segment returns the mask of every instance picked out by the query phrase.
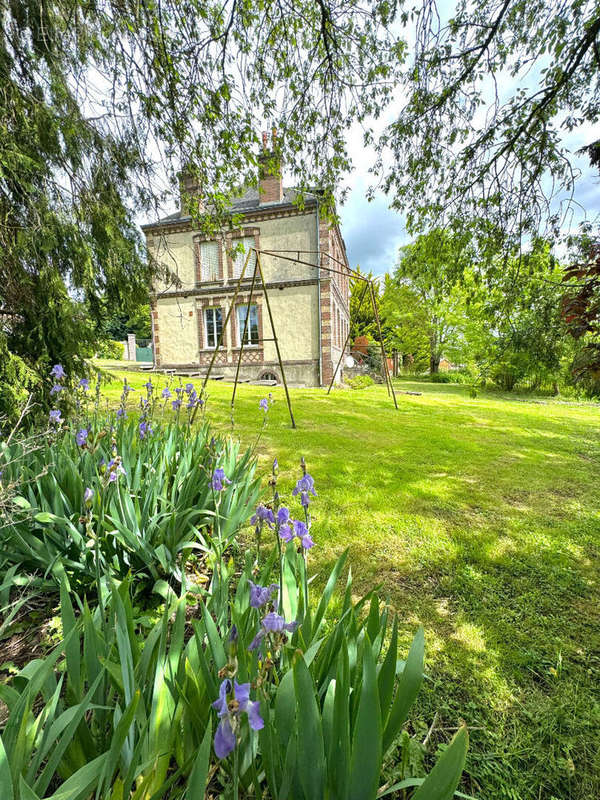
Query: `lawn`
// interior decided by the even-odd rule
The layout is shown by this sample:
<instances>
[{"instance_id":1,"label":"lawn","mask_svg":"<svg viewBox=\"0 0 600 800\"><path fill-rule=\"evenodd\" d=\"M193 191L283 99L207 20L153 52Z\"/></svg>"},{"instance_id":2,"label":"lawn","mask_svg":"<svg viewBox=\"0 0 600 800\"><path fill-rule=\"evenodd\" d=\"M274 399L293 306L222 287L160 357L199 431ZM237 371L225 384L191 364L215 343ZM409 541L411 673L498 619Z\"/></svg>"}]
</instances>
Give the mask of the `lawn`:
<instances>
[{"instance_id":1,"label":"lawn","mask_svg":"<svg viewBox=\"0 0 600 800\"><path fill-rule=\"evenodd\" d=\"M423 392L420 396L400 394L397 412L381 386L355 391L291 390L298 429L291 430L282 388L273 390L275 402L257 447L265 476L275 455L280 463L282 495L289 491L299 475L299 457L304 456L318 492L314 507L312 566L322 574L344 548L349 548L353 574L358 591L381 584L402 621L403 648L420 622L426 629L428 678L411 725L424 738L432 722L430 745L446 740L461 718L471 727L471 747L464 787L481 799L582 800L600 796L600 696L599 552L600 548L600 409L591 405L484 394L471 399L463 386L400 382L398 389ZM239 386L233 425L230 410L231 384L209 383L208 414L213 424L250 444L257 440L263 415L258 406L264 387ZM129 373L129 382L138 389L147 379L147 374ZM114 382L107 391L116 401L120 387Z\"/></svg>"}]
</instances>

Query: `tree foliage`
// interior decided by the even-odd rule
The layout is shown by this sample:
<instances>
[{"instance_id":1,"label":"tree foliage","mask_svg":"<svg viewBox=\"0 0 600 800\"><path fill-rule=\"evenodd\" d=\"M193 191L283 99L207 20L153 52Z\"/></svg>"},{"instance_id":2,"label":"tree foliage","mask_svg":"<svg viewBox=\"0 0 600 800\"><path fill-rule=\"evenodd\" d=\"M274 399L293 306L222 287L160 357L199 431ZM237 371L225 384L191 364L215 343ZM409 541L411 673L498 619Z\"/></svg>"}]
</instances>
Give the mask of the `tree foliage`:
<instances>
[{"instance_id":1,"label":"tree foliage","mask_svg":"<svg viewBox=\"0 0 600 800\"><path fill-rule=\"evenodd\" d=\"M379 337L373 305L368 283L359 278L350 277L350 337L352 341L360 336L366 336L373 341L379 341ZM372 284L375 302L378 312L380 308L380 286L375 280ZM368 280L373 281L373 272L362 273L359 264L354 271L360 275L364 275Z\"/></svg>"},{"instance_id":2,"label":"tree foliage","mask_svg":"<svg viewBox=\"0 0 600 800\"><path fill-rule=\"evenodd\" d=\"M432 0L424 0L416 13L416 51L404 75L405 103L379 143L380 168L391 154L393 167L387 173L386 188L394 193L396 206L406 211L411 225L439 224L440 219L485 219L492 229L515 242L524 234L552 228L557 232L566 209L561 203L570 198L578 174L564 141L564 134L600 117L600 10L595 0L560 0L551 4L542 0L481 0L475 3L459 0L450 13Z\"/></svg>"},{"instance_id":3,"label":"tree foliage","mask_svg":"<svg viewBox=\"0 0 600 800\"><path fill-rule=\"evenodd\" d=\"M562 268L545 242L538 240L525 254L516 252L508 259L502 254L497 255L493 281L482 279L482 269L476 250L461 236L453 236L441 229L434 229L401 249L399 262L393 277L387 277L380 305L387 344L397 348L417 370L437 372L442 356L467 369L474 379L490 380L509 392L518 385L533 388L568 382L568 372L575 353L561 317Z\"/></svg>"},{"instance_id":4,"label":"tree foliage","mask_svg":"<svg viewBox=\"0 0 600 800\"><path fill-rule=\"evenodd\" d=\"M549 381L557 386L562 366L573 355L561 317L560 301L562 268L552 255L548 246L540 243L524 256L514 256L515 268L508 272L504 282L499 281L492 291L486 291L474 306L481 325L481 335L475 356L483 377L490 378L502 388L509 391L525 380L533 388L538 388Z\"/></svg>"},{"instance_id":5,"label":"tree foliage","mask_svg":"<svg viewBox=\"0 0 600 800\"><path fill-rule=\"evenodd\" d=\"M464 240L441 229L433 229L429 233L420 235L414 242L401 248L399 261L394 276L394 280L388 287L385 318L388 324L395 322L405 328L412 329L413 341L417 330L421 337L420 348L424 337L427 342L430 373L437 373L442 355L448 355L450 350L459 351L465 322L465 291L463 281L472 253ZM416 341L412 348L418 349Z\"/></svg>"}]
</instances>

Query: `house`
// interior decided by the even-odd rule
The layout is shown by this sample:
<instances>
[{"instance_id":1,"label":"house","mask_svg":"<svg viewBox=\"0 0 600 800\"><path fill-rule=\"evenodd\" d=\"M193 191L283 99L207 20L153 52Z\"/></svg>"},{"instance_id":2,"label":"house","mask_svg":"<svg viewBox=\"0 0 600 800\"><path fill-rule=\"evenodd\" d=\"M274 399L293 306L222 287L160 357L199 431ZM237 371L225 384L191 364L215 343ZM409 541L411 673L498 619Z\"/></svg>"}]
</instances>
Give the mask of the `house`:
<instances>
[{"instance_id":1,"label":"house","mask_svg":"<svg viewBox=\"0 0 600 800\"><path fill-rule=\"evenodd\" d=\"M261 253L260 258L286 377L289 384L313 386L328 385L340 358L349 328L349 265L340 228L320 219L317 195L306 196L302 209L294 203L296 191L282 186L281 169L273 167L275 147L268 149L268 136L263 133L263 152L260 158L258 189L249 189L232 204L231 211L243 219L240 229L222 231L222 236L207 238L195 229L184 201L177 213L142 227L150 254L177 278L154 285L151 298L155 367L206 372L221 333L249 249L277 252L278 256ZM241 380L282 379L262 287L257 281L251 304L240 371ZM253 251L212 372L233 379L239 354L256 255ZM201 197L200 188L187 178L181 197ZM335 380L341 380L343 364Z\"/></svg>"}]
</instances>

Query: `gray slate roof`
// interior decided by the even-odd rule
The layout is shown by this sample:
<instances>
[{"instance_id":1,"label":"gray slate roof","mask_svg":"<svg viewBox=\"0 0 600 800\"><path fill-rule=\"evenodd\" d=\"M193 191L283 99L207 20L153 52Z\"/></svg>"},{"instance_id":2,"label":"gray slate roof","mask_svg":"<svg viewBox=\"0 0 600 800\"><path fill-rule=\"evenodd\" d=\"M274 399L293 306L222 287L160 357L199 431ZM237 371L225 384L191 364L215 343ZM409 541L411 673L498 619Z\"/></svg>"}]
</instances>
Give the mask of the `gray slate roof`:
<instances>
[{"instance_id":1,"label":"gray slate roof","mask_svg":"<svg viewBox=\"0 0 600 800\"><path fill-rule=\"evenodd\" d=\"M281 207L288 207L293 204L298 194L294 188L283 188L283 199L279 202L265 203L259 204L259 198L258 189L254 188L248 189L239 197L233 200L231 207L231 213L243 213L252 211L259 208L263 209ZM180 209L174 213L160 219L155 222L147 224L141 226L143 230L159 226L179 223L187 221L192 218L188 215L182 214ZM306 204L310 205L313 201L311 197L306 197Z\"/></svg>"}]
</instances>

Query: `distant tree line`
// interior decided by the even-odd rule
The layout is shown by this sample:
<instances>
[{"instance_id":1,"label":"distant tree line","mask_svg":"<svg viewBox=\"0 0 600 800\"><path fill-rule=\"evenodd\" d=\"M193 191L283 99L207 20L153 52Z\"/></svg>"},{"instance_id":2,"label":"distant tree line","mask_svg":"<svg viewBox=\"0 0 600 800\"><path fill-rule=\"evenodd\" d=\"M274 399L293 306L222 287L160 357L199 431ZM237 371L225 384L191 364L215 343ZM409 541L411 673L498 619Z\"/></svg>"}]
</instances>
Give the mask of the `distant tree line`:
<instances>
[{"instance_id":1,"label":"distant tree line","mask_svg":"<svg viewBox=\"0 0 600 800\"><path fill-rule=\"evenodd\" d=\"M558 391L560 387L590 395L600 394L600 250L582 237L573 242L570 258L580 260L566 270L553 255L548 241L536 240L526 253L515 251L510 257L498 252L494 269L482 264L473 239L441 229L434 229L401 248L394 273L385 275L377 297L385 346L388 352L397 349L406 372L438 374L442 359L446 359L456 371L476 382L490 382L508 391L521 387ZM357 306L360 282L351 285L351 329L354 336L365 335L377 342L378 336L371 306L365 303L358 314Z\"/></svg>"}]
</instances>

